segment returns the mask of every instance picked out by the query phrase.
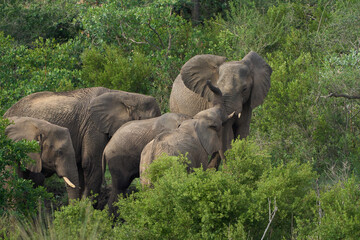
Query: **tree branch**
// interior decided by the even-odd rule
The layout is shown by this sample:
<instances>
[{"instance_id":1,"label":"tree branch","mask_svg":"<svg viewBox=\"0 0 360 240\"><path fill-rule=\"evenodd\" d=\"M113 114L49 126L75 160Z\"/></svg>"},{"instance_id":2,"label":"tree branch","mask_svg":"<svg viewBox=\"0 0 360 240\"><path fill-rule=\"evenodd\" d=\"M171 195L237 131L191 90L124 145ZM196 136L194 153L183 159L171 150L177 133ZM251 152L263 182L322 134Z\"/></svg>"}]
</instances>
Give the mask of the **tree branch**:
<instances>
[{"instance_id":1,"label":"tree branch","mask_svg":"<svg viewBox=\"0 0 360 240\"><path fill-rule=\"evenodd\" d=\"M273 220L278 209L277 205L276 204L276 198L274 201L274 206L275 204L274 210L275 211L271 212L271 201L272 200L268 199L269 205L269 222L265 230L261 239L262 240L263 240Z\"/></svg>"},{"instance_id":2,"label":"tree branch","mask_svg":"<svg viewBox=\"0 0 360 240\"><path fill-rule=\"evenodd\" d=\"M320 96L323 98L337 97L341 97L349 99L360 99L360 95L359 97L358 95L352 96L345 94L330 93L329 95L325 96Z\"/></svg>"},{"instance_id":3,"label":"tree branch","mask_svg":"<svg viewBox=\"0 0 360 240\"><path fill-rule=\"evenodd\" d=\"M160 44L161 44L162 48L165 48L164 44L160 36L160 35L156 30L156 29L151 26L151 16L148 20L148 23L147 24L149 27L156 35L159 40Z\"/></svg>"}]
</instances>

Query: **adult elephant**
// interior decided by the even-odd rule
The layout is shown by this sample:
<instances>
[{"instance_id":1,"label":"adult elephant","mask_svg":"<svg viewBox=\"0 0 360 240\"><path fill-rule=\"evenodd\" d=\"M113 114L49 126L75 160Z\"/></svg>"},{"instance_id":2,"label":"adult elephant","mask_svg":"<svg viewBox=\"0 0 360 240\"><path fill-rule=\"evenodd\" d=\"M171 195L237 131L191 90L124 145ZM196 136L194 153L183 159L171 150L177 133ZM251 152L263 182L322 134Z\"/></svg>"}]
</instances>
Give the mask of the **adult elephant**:
<instances>
[{"instance_id":1,"label":"adult elephant","mask_svg":"<svg viewBox=\"0 0 360 240\"><path fill-rule=\"evenodd\" d=\"M135 177L139 177L139 169L141 153L146 144L156 137L159 134L168 130L175 129L185 120L190 118L189 116L182 114L170 113L166 113L161 116L149 119L130 121L119 128L115 133L105 148L103 154L103 171L107 163L111 175L112 183L111 193L108 203L110 212L115 213L113 203L116 202L118 194L122 194L125 196L127 189Z\"/></svg>"},{"instance_id":2,"label":"adult elephant","mask_svg":"<svg viewBox=\"0 0 360 240\"><path fill-rule=\"evenodd\" d=\"M165 153L170 156L177 156L180 154L186 155L189 161L189 168L198 168L202 167L205 171L208 167L209 157L221 150L222 132L222 125L226 124L227 121L231 119L233 114L227 115L223 107L219 104L211 108L201 111L191 119L183 121L177 129L166 131L158 135L150 142L146 145L141 154L140 169L140 179L142 184L150 184L149 180L146 175L146 170L153 161L160 156Z\"/></svg>"},{"instance_id":3,"label":"adult elephant","mask_svg":"<svg viewBox=\"0 0 360 240\"><path fill-rule=\"evenodd\" d=\"M17 170L19 176L26 179L32 179L36 186L43 185L45 177L49 177L55 173L65 181L69 200L70 199L75 199L80 197L79 180L75 155L71 139L70 134L67 128L61 127L50 123L44 120L26 117L14 117L8 119L14 123L10 125L5 129L5 134L11 139L15 141L19 141L24 139L29 140L35 140L39 143L41 151L38 153L29 153L29 157L35 161L35 163L30 163L26 165L26 170L24 170L19 166Z\"/></svg>"},{"instance_id":4,"label":"adult elephant","mask_svg":"<svg viewBox=\"0 0 360 240\"><path fill-rule=\"evenodd\" d=\"M33 117L43 119L57 125L68 128L71 135L77 161L81 191L83 196L87 197L92 193L99 193L102 182L102 174L101 159L103 151L110 138L121 125L131 120L140 119L152 118L160 115L160 109L154 97L139 94L113 90L101 87L94 87L65 92L40 92L32 94L21 99L4 113L4 117L19 116Z\"/></svg>"},{"instance_id":5,"label":"adult elephant","mask_svg":"<svg viewBox=\"0 0 360 240\"><path fill-rule=\"evenodd\" d=\"M196 55L183 65L180 73L174 81L170 97L170 108L171 112L186 114L192 116L203 110L207 109L213 106L211 99L213 98L213 92L206 87L206 82L209 80L220 89L223 95L223 101L228 115L235 111L236 117L226 130L228 137L224 140L224 151L230 147L231 140L238 137L245 138L249 133L249 129L252 112L254 108L262 104L270 88L270 78L272 71L271 67L255 52L251 51L240 61L233 61L227 62L225 57L213 55Z\"/></svg>"}]
</instances>

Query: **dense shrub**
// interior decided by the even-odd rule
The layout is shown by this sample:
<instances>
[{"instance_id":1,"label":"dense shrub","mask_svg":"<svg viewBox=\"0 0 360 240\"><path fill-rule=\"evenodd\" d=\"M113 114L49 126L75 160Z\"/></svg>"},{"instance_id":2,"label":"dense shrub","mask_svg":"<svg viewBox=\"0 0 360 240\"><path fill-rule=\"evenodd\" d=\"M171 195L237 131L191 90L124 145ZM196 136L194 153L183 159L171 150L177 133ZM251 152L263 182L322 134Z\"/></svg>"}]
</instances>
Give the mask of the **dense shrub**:
<instances>
[{"instance_id":1,"label":"dense shrub","mask_svg":"<svg viewBox=\"0 0 360 240\"><path fill-rule=\"evenodd\" d=\"M37 40L33 43L34 47L30 48L23 45L17 45L10 36L6 36L0 31L0 54L1 58L0 71L0 87L1 91L0 100L1 106L0 113L1 115L14 103L21 98L34 92L47 90L52 91L62 91L84 86L80 77L80 54L85 46L78 40L71 40L62 44L56 43L52 40L45 40L41 38Z\"/></svg>"},{"instance_id":2,"label":"dense shrub","mask_svg":"<svg viewBox=\"0 0 360 240\"><path fill-rule=\"evenodd\" d=\"M112 228L112 222L108 215L107 210L102 211L94 209L90 200L88 199L79 200L73 201L70 205L61 207L60 211L55 211L54 215L53 226L53 231L56 233L57 239L113 239Z\"/></svg>"},{"instance_id":3,"label":"dense shrub","mask_svg":"<svg viewBox=\"0 0 360 240\"><path fill-rule=\"evenodd\" d=\"M10 35L22 44L31 45L34 41L40 37L47 39L51 39L56 38L58 42L63 42L73 38L77 35L80 29L80 25L76 18L78 15L82 5L76 4L77 0L65 0L26 1L12 0L10 1L5 1L0 4L0 31L4 31L5 35Z\"/></svg>"},{"instance_id":4,"label":"dense shrub","mask_svg":"<svg viewBox=\"0 0 360 240\"><path fill-rule=\"evenodd\" d=\"M147 93L152 86L152 72L154 71L148 59L142 54L138 52L132 52L131 56L126 56L118 47L105 45L103 51L93 48L85 51L82 55L82 60L83 64L82 71L82 79L90 85L93 86L100 86L132 92L143 93Z\"/></svg>"},{"instance_id":5,"label":"dense shrub","mask_svg":"<svg viewBox=\"0 0 360 240\"><path fill-rule=\"evenodd\" d=\"M309 164L300 164L294 163L272 167L266 150L261 150L253 141L234 141L233 147L227 154L227 162L222 171L194 169L192 173L188 174L182 158L164 156L155 161L150 168L150 179L153 184L153 188L145 188L126 199L120 199L118 204L120 217L125 222L117 227L117 235L121 238L127 236L138 239L160 238L183 239L222 239L228 237L228 234L235 234L243 237L248 236L255 239L261 238L268 223L268 202L269 198L280 209L275 218L270 233L276 238L282 236L291 236L293 229L289 228L292 223L296 227L295 217L304 218L311 214L307 209L315 200L312 189L315 176Z\"/></svg>"},{"instance_id":6,"label":"dense shrub","mask_svg":"<svg viewBox=\"0 0 360 240\"><path fill-rule=\"evenodd\" d=\"M44 200L50 198L51 195L47 193L43 187L33 188L33 184L30 180L26 180L18 177L15 169L19 166L24 165L28 162L33 160L29 159L27 153L37 151L39 151L39 146L35 141L29 142L24 140L24 141L15 142L7 137L5 134L5 129L9 124L8 120L0 118L0 216L5 214L26 215L31 215L36 213L38 204Z\"/></svg>"}]
</instances>

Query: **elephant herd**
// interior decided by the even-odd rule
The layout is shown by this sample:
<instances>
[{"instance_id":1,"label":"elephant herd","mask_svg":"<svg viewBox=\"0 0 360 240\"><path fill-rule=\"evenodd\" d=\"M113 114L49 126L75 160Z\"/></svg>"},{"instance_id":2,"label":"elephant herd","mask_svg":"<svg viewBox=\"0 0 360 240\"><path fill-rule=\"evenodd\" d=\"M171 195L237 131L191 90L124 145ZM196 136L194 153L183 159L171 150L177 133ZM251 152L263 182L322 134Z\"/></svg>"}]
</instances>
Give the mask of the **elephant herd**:
<instances>
[{"instance_id":1,"label":"elephant herd","mask_svg":"<svg viewBox=\"0 0 360 240\"><path fill-rule=\"evenodd\" d=\"M5 129L7 136L16 141L23 139L38 141L41 151L28 154L36 162L27 165L26 170L18 168L19 176L33 180L36 185L42 185L45 178L55 173L65 181L69 199L91 196L100 192L106 165L108 166L112 180L109 204L110 211L119 194L124 194L134 178L140 177L141 184L149 184L145 171L151 162L163 153L170 155L187 154L190 168L204 168L217 167L224 156L224 152L231 147L231 141L237 137L244 138L249 134L249 126L253 109L261 104L269 91L272 68L256 52L250 52L240 61L226 61L225 57L207 54L195 56L185 63L173 84L170 99L170 113L161 114L159 106L154 97L99 87L88 88L65 92L40 92L24 97L7 110L3 117L14 122Z\"/></svg>"}]
</instances>

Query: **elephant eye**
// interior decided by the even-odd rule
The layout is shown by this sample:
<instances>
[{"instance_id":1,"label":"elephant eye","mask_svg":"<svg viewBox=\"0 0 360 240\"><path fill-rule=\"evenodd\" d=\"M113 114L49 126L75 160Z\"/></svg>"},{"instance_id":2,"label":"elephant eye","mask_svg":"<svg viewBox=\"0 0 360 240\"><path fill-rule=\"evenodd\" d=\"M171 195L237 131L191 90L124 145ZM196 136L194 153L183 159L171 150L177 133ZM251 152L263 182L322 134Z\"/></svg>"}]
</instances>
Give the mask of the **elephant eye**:
<instances>
[{"instance_id":1,"label":"elephant eye","mask_svg":"<svg viewBox=\"0 0 360 240\"><path fill-rule=\"evenodd\" d=\"M245 92L247 89L247 87L244 87L242 91L243 92Z\"/></svg>"},{"instance_id":2,"label":"elephant eye","mask_svg":"<svg viewBox=\"0 0 360 240\"><path fill-rule=\"evenodd\" d=\"M61 150L59 150L56 152L57 156L62 156L63 155L63 151Z\"/></svg>"},{"instance_id":3,"label":"elephant eye","mask_svg":"<svg viewBox=\"0 0 360 240\"><path fill-rule=\"evenodd\" d=\"M210 129L217 131L218 129L218 127L214 125L212 125L211 124Z\"/></svg>"}]
</instances>

